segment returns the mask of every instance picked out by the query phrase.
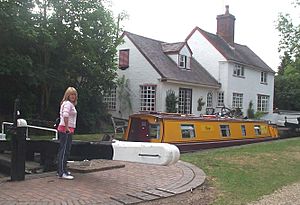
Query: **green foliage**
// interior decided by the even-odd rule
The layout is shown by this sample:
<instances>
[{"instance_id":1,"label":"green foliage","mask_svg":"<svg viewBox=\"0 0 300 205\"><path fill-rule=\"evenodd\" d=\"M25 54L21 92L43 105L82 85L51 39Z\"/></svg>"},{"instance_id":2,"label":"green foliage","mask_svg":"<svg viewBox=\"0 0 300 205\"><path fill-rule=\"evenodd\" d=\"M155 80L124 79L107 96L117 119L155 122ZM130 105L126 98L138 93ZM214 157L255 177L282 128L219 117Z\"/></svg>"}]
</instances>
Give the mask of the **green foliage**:
<instances>
[{"instance_id":1,"label":"green foliage","mask_svg":"<svg viewBox=\"0 0 300 205\"><path fill-rule=\"evenodd\" d=\"M205 105L205 102L203 102L203 98L201 97L200 97L197 102L198 102L197 109L197 111L201 111L203 106Z\"/></svg>"},{"instance_id":2,"label":"green foliage","mask_svg":"<svg viewBox=\"0 0 300 205\"><path fill-rule=\"evenodd\" d=\"M262 117L266 114L264 112L258 111L254 114L254 119L261 119L261 117Z\"/></svg>"},{"instance_id":3,"label":"green foliage","mask_svg":"<svg viewBox=\"0 0 300 205\"><path fill-rule=\"evenodd\" d=\"M247 116L250 120L251 119L255 118L254 113L253 104L252 100L249 102L249 106L247 110Z\"/></svg>"},{"instance_id":4,"label":"green foliage","mask_svg":"<svg viewBox=\"0 0 300 205\"><path fill-rule=\"evenodd\" d=\"M300 58L299 58L292 63L286 66L283 73L280 75L275 76L275 96L274 100L276 107L277 107L281 109L294 110L300 110Z\"/></svg>"},{"instance_id":5,"label":"green foliage","mask_svg":"<svg viewBox=\"0 0 300 205\"><path fill-rule=\"evenodd\" d=\"M171 113L177 113L177 107L178 101L178 97L176 97L175 93L176 92L172 90L168 90L166 94L166 112Z\"/></svg>"},{"instance_id":6,"label":"green foliage","mask_svg":"<svg viewBox=\"0 0 300 205\"><path fill-rule=\"evenodd\" d=\"M275 95L274 100L275 106L281 109L296 110L300 110L300 25L294 25L291 18L289 14L283 14L281 13L278 18L277 28L280 33L279 52L283 53L282 54L281 59L282 61L279 70L278 74L275 78ZM300 0L294 0L295 9L300 6Z\"/></svg>"},{"instance_id":7,"label":"green foliage","mask_svg":"<svg viewBox=\"0 0 300 205\"><path fill-rule=\"evenodd\" d=\"M102 93L114 85L114 80L116 76L116 48L120 41L118 37L120 30L114 19L111 11L104 7L101 0L86 0L82 1L74 0L61 1L55 0L36 1L32 0L16 1L0 1L0 4L0 90L1 94L0 107L0 115L11 115L13 106L13 101L18 95L21 99L24 116L51 120L56 118L60 101L67 86L75 86L79 92L79 100L78 109L85 113L79 115L79 124L84 123L79 128L89 132L96 129L97 123L106 113L102 100Z\"/></svg>"},{"instance_id":8,"label":"green foliage","mask_svg":"<svg viewBox=\"0 0 300 205\"><path fill-rule=\"evenodd\" d=\"M238 204L246 204L257 200L263 196L270 194L284 186L290 184L300 181L300 151L300 139L298 138L291 139L268 142L236 147L209 150L181 155L181 160L189 162L194 164L200 168L206 173L208 181L216 189L218 193L223 193L218 196L213 204L217 205Z\"/></svg>"}]
</instances>

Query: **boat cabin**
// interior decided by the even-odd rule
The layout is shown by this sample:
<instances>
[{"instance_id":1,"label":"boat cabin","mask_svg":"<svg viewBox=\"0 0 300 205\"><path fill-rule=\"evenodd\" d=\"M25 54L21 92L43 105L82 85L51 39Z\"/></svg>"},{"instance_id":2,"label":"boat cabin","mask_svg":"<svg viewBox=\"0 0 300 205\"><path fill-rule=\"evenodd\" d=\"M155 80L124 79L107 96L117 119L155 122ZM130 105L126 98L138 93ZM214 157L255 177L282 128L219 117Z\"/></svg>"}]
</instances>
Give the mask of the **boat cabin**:
<instances>
[{"instance_id":1,"label":"boat cabin","mask_svg":"<svg viewBox=\"0 0 300 205\"><path fill-rule=\"evenodd\" d=\"M131 141L154 142L161 142L178 144L183 143L198 142L223 141L263 138L278 138L278 131L276 125L270 124L266 121L244 119L224 118L213 116L199 116L175 114L150 112L148 113L144 113L134 114L129 117L129 121L127 129L124 135L124 140Z\"/></svg>"}]
</instances>

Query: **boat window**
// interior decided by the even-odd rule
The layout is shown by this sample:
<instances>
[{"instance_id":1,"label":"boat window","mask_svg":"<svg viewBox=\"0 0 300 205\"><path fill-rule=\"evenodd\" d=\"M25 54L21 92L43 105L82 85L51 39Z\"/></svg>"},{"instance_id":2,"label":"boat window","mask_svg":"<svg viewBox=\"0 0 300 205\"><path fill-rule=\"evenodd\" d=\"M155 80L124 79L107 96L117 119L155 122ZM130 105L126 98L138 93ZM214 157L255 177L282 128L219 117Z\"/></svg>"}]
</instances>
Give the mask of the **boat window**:
<instances>
[{"instance_id":1,"label":"boat window","mask_svg":"<svg viewBox=\"0 0 300 205\"><path fill-rule=\"evenodd\" d=\"M224 137L229 137L230 135L230 130L229 125L220 125L221 136L222 135Z\"/></svg>"},{"instance_id":2,"label":"boat window","mask_svg":"<svg viewBox=\"0 0 300 205\"><path fill-rule=\"evenodd\" d=\"M241 125L242 136L246 136L246 129L245 125Z\"/></svg>"},{"instance_id":3,"label":"boat window","mask_svg":"<svg viewBox=\"0 0 300 205\"><path fill-rule=\"evenodd\" d=\"M155 139L159 139L160 137L160 125L158 124L150 124L149 127L149 138Z\"/></svg>"},{"instance_id":4,"label":"boat window","mask_svg":"<svg viewBox=\"0 0 300 205\"><path fill-rule=\"evenodd\" d=\"M186 125L181 125L181 128L182 138L194 138L195 136L195 132L194 125L188 124L184 124Z\"/></svg>"},{"instance_id":5,"label":"boat window","mask_svg":"<svg viewBox=\"0 0 300 205\"><path fill-rule=\"evenodd\" d=\"M255 135L261 135L261 129L260 125L254 125L255 133Z\"/></svg>"}]
</instances>

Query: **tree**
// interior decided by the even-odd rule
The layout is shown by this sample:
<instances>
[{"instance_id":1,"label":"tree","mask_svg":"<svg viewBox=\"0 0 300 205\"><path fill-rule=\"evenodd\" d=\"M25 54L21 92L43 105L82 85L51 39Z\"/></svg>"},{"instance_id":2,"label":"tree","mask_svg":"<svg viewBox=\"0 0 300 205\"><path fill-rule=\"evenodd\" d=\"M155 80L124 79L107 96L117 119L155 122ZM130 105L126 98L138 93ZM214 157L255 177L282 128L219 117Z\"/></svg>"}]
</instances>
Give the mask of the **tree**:
<instances>
[{"instance_id":1,"label":"tree","mask_svg":"<svg viewBox=\"0 0 300 205\"><path fill-rule=\"evenodd\" d=\"M102 94L115 84L116 72L116 48L120 42L119 35L120 30L111 12L103 5L101 0L25 0L23 1L0 1L0 8L0 62L0 71L1 89L5 94L5 98L1 99L0 106L4 105L11 112L9 105L13 105L13 101L16 95L21 95L24 107L29 116L46 119L54 119L57 114L60 100L66 87L71 86L76 87L79 93L78 110L85 111L79 115L80 120L84 125L82 129L93 129L106 112L105 107L102 103Z\"/></svg>"},{"instance_id":2,"label":"tree","mask_svg":"<svg viewBox=\"0 0 300 205\"><path fill-rule=\"evenodd\" d=\"M177 113L177 109L178 99L175 94L175 91L171 90L168 90L166 94L166 112L169 113Z\"/></svg>"},{"instance_id":3,"label":"tree","mask_svg":"<svg viewBox=\"0 0 300 205\"><path fill-rule=\"evenodd\" d=\"M276 107L283 109L300 110L300 25L294 25L291 19L289 14L280 14L279 16L277 28L280 33L281 39L279 45L279 50L282 54L281 59L281 63L278 74L275 78L275 93L274 102ZM296 8L300 6L300 0L295 0L294 4Z\"/></svg>"},{"instance_id":4,"label":"tree","mask_svg":"<svg viewBox=\"0 0 300 205\"><path fill-rule=\"evenodd\" d=\"M254 112L255 112L253 108L253 104L252 99L249 103L249 106L247 110L247 116L249 119L253 119L255 116Z\"/></svg>"}]
</instances>

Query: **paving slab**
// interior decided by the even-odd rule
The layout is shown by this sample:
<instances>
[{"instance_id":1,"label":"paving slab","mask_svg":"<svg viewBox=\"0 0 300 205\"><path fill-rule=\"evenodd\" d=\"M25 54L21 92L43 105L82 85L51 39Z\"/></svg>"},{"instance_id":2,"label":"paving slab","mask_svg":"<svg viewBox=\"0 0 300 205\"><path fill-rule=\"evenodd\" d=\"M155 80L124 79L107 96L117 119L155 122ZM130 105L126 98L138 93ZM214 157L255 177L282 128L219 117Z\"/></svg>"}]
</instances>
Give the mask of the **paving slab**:
<instances>
[{"instance_id":1,"label":"paving slab","mask_svg":"<svg viewBox=\"0 0 300 205\"><path fill-rule=\"evenodd\" d=\"M108 160L99 160L99 161L79 163L76 168L76 163L68 163L75 178L74 180L66 180L60 179L56 176L56 172L26 175L25 180L21 181L12 182L7 178L0 178L0 204L14 204L18 205L25 204L31 205L42 204L48 205L55 204L75 205L73 204L88 205L92 204L103 205L136 204L147 201L154 200L159 200L160 198L171 197L179 193L185 192L202 185L206 177L204 172L194 165L180 161L175 164L168 166L164 166Z\"/></svg>"}]
</instances>

